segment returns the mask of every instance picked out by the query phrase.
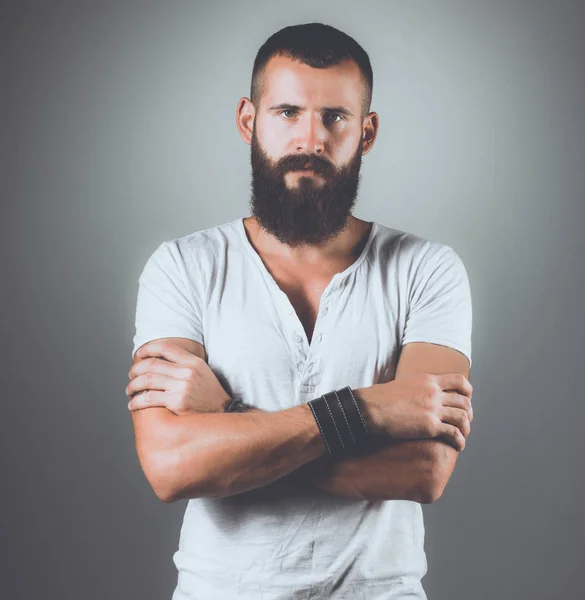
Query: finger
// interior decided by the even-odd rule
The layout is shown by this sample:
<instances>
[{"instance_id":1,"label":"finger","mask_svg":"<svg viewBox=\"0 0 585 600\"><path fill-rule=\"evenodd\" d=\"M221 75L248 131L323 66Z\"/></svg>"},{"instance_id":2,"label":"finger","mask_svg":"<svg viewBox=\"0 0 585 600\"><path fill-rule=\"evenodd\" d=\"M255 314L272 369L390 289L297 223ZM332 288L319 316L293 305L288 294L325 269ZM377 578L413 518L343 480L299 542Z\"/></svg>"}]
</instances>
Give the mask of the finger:
<instances>
[{"instance_id":1,"label":"finger","mask_svg":"<svg viewBox=\"0 0 585 600\"><path fill-rule=\"evenodd\" d=\"M456 408L446 407L441 408L440 418L443 423L448 423L455 426L460 430L464 437L468 436L470 432L470 424L466 410Z\"/></svg>"},{"instance_id":2,"label":"finger","mask_svg":"<svg viewBox=\"0 0 585 600\"><path fill-rule=\"evenodd\" d=\"M149 372L152 373L156 373L179 379L184 379L187 374L183 365L177 365L177 363L170 362L164 359L152 357L147 357L133 364L128 375L131 380L139 375Z\"/></svg>"},{"instance_id":3,"label":"finger","mask_svg":"<svg viewBox=\"0 0 585 600\"><path fill-rule=\"evenodd\" d=\"M169 394L166 392L147 390L141 393L137 393L128 403L128 410L132 411L144 409L144 408L159 407L169 408L172 404L174 394Z\"/></svg>"},{"instance_id":4,"label":"finger","mask_svg":"<svg viewBox=\"0 0 585 600\"><path fill-rule=\"evenodd\" d=\"M137 392L147 390L176 392L180 391L180 386L183 385L181 381L165 375L147 372L148 373L137 376L129 383L126 389L127 395L132 395Z\"/></svg>"},{"instance_id":5,"label":"finger","mask_svg":"<svg viewBox=\"0 0 585 600\"><path fill-rule=\"evenodd\" d=\"M448 373L437 375L437 382L442 390L454 390L465 396L471 398L473 390L472 386L468 379L462 373Z\"/></svg>"},{"instance_id":6,"label":"finger","mask_svg":"<svg viewBox=\"0 0 585 600\"><path fill-rule=\"evenodd\" d=\"M466 396L450 391L452 392L443 392L441 398L441 402L443 406L448 406L454 408L458 408L463 409L467 412L470 423L473 419L473 411L470 399Z\"/></svg>"},{"instance_id":7,"label":"finger","mask_svg":"<svg viewBox=\"0 0 585 600\"><path fill-rule=\"evenodd\" d=\"M465 448L465 438L459 429L459 428L450 424L442 423L440 427L440 435L444 436L451 441L455 448L461 451Z\"/></svg>"},{"instance_id":8,"label":"finger","mask_svg":"<svg viewBox=\"0 0 585 600\"><path fill-rule=\"evenodd\" d=\"M159 340L154 340L145 344L138 349L135 354L140 358L144 358L149 356L156 357L161 357L171 362L193 364L193 359L199 358L178 345L167 341Z\"/></svg>"}]
</instances>

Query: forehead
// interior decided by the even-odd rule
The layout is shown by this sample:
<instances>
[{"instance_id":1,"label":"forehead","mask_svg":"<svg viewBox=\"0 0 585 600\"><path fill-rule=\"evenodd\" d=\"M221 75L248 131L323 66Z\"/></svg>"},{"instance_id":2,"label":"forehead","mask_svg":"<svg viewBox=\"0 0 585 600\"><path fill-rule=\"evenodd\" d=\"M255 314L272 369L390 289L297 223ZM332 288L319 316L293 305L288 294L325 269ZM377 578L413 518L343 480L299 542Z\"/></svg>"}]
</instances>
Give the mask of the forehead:
<instances>
[{"instance_id":1,"label":"forehead","mask_svg":"<svg viewBox=\"0 0 585 600\"><path fill-rule=\"evenodd\" d=\"M275 56L270 59L264 70L262 103L265 107L284 102L292 104L310 104L328 106L342 105L358 110L362 100L363 87L361 75L359 68L355 62L349 59L323 69L318 69L283 56Z\"/></svg>"}]
</instances>

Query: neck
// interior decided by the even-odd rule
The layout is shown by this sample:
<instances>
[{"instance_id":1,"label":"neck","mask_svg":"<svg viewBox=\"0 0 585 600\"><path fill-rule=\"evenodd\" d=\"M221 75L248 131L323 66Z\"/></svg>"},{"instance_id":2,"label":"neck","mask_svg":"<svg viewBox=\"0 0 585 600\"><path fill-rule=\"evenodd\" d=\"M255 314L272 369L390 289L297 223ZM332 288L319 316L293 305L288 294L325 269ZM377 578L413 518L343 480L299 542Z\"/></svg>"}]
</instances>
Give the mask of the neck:
<instances>
[{"instance_id":1,"label":"neck","mask_svg":"<svg viewBox=\"0 0 585 600\"><path fill-rule=\"evenodd\" d=\"M254 216L245 218L244 225L251 243L259 254L271 256L284 262L289 262L297 267L302 266L311 267L333 261L334 262L357 258L361 252L368 238L372 223L357 218L350 214L345 228L335 237L322 246L306 246L293 248L282 243L276 238L261 228Z\"/></svg>"}]
</instances>

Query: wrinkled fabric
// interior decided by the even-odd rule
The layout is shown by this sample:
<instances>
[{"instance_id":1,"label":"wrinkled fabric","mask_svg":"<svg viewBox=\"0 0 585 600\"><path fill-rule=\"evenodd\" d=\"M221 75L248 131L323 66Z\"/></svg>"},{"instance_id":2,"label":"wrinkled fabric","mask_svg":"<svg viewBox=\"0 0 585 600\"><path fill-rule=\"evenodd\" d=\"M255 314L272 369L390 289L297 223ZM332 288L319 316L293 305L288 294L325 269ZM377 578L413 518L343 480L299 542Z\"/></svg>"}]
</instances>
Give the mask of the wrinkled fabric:
<instances>
[{"instance_id":1,"label":"wrinkled fabric","mask_svg":"<svg viewBox=\"0 0 585 600\"><path fill-rule=\"evenodd\" d=\"M369 237L358 259L343 272L335 274L321 297L318 316L310 344L301 322L286 294L279 288L248 239L241 217L233 221L161 243L148 258L139 278L132 354L149 340L166 337L185 337L201 343L206 349L208 364L230 396L268 411L284 410L348 385L355 389L393 380L401 348L408 342L428 342L452 347L471 359L471 295L466 269L456 252L449 246L373 222ZM178 548L173 557L179 577L171 600L314 600L324 598L359 600L427 599L421 581L427 569L421 504L408 500L365 501L342 498L316 490L300 490L278 481L268 486L221 499L195 498L188 501L181 528Z\"/></svg>"}]
</instances>

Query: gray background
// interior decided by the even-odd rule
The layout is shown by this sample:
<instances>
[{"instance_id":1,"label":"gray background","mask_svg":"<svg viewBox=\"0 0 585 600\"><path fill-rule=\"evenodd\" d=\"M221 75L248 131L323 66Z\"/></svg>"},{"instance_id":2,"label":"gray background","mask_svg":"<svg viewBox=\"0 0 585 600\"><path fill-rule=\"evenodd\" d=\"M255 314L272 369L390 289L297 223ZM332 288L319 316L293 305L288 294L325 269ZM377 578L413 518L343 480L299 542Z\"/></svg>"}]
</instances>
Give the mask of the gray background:
<instances>
[{"instance_id":1,"label":"gray background","mask_svg":"<svg viewBox=\"0 0 585 600\"><path fill-rule=\"evenodd\" d=\"M584 135L583 16L579 1L446 1L356 2L2 2L1 40L2 356L0 596L12 599L170 599L177 576L172 561L186 500L169 506L157 500L139 468L124 391L130 366L138 274L159 242L248 215L249 149L236 134L235 111L238 98L248 95L252 62L261 42L282 26L311 21L330 23L356 38L370 55L375 77L373 108L380 116L380 133L373 151L364 159L362 186L355 215L451 245L462 257L471 281L474 311L472 384L475 417L466 449L441 500L424 508L429 570L423 582L430 600L577 598L583 562L583 316Z\"/></svg>"}]
</instances>

